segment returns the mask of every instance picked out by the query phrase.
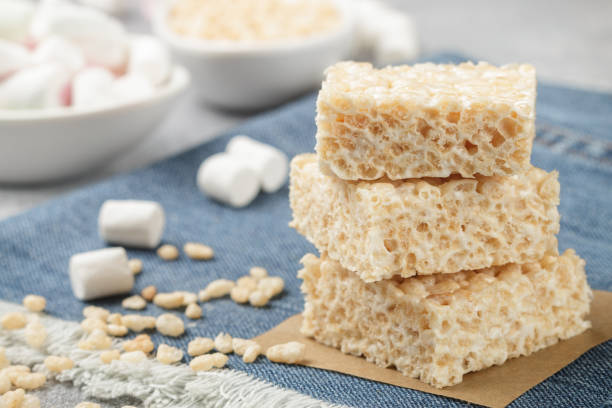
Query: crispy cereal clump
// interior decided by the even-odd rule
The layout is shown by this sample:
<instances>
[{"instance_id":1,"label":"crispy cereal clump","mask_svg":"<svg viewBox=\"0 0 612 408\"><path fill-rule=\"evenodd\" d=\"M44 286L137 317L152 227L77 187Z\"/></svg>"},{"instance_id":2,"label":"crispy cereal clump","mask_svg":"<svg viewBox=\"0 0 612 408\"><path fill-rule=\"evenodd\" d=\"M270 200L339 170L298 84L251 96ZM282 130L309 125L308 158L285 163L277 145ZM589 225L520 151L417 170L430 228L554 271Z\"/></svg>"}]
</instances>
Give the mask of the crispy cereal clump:
<instances>
[{"instance_id":1,"label":"crispy cereal clump","mask_svg":"<svg viewBox=\"0 0 612 408\"><path fill-rule=\"evenodd\" d=\"M157 355L156 356L157 360L164 364L172 364L180 361L183 357L183 351L177 348L163 344L158 345Z\"/></svg>"},{"instance_id":2,"label":"crispy cereal clump","mask_svg":"<svg viewBox=\"0 0 612 408\"><path fill-rule=\"evenodd\" d=\"M123 324L129 329L136 332L140 332L144 330L151 329L155 328L156 318L152 316L146 316L134 314L129 314L122 317Z\"/></svg>"},{"instance_id":3,"label":"crispy cereal clump","mask_svg":"<svg viewBox=\"0 0 612 408\"><path fill-rule=\"evenodd\" d=\"M154 344L151 340L149 335L145 334L141 334L130 340L127 340L122 343L122 347L124 351L128 352L137 351L141 351L145 353L150 353L154 348Z\"/></svg>"},{"instance_id":4,"label":"crispy cereal clump","mask_svg":"<svg viewBox=\"0 0 612 408\"><path fill-rule=\"evenodd\" d=\"M49 371L56 372L61 372L73 368L74 364L73 360L67 357L57 356L48 356L44 361L44 365Z\"/></svg>"},{"instance_id":5,"label":"crispy cereal clump","mask_svg":"<svg viewBox=\"0 0 612 408\"><path fill-rule=\"evenodd\" d=\"M101 307L95 306L88 306L83 309L83 316L87 318L93 318L101 320L106 321L110 313L107 309Z\"/></svg>"},{"instance_id":6,"label":"crispy cereal clump","mask_svg":"<svg viewBox=\"0 0 612 408\"><path fill-rule=\"evenodd\" d=\"M9 312L2 316L0 323L4 329L9 330L14 330L24 328L27 322L26 315L20 312Z\"/></svg>"},{"instance_id":7,"label":"crispy cereal clump","mask_svg":"<svg viewBox=\"0 0 612 408\"><path fill-rule=\"evenodd\" d=\"M13 378L12 382L15 387L21 388L25 390L32 390L37 389L43 386L46 381L46 376L42 373L34 372L32 373L21 373Z\"/></svg>"},{"instance_id":8,"label":"crispy cereal clump","mask_svg":"<svg viewBox=\"0 0 612 408\"><path fill-rule=\"evenodd\" d=\"M78 347L83 350L102 350L110 348L112 344L112 340L106 333L106 332L100 329L94 329L88 336L85 340L78 341Z\"/></svg>"},{"instance_id":9,"label":"crispy cereal clump","mask_svg":"<svg viewBox=\"0 0 612 408\"><path fill-rule=\"evenodd\" d=\"M214 256L214 252L212 248L206 245L199 243L189 242L184 245L183 249L186 254L190 258L194 260L211 260Z\"/></svg>"},{"instance_id":10,"label":"crispy cereal clump","mask_svg":"<svg viewBox=\"0 0 612 408\"><path fill-rule=\"evenodd\" d=\"M184 332L184 324L182 320L178 317L168 313L166 313L159 316L156 321L156 327L159 332L167 336L176 337L181 336Z\"/></svg>"},{"instance_id":11,"label":"crispy cereal clump","mask_svg":"<svg viewBox=\"0 0 612 408\"><path fill-rule=\"evenodd\" d=\"M25 391L19 388L18 389L4 393L0 398L0 407L16 408L20 408L23 403L25 395Z\"/></svg>"},{"instance_id":12,"label":"crispy cereal clump","mask_svg":"<svg viewBox=\"0 0 612 408\"><path fill-rule=\"evenodd\" d=\"M207 353L212 350L215 346L214 341L210 338L198 337L189 342L188 347L188 354L191 356L198 356Z\"/></svg>"},{"instance_id":13,"label":"crispy cereal clump","mask_svg":"<svg viewBox=\"0 0 612 408\"><path fill-rule=\"evenodd\" d=\"M188 318L193 319L197 319L201 318L202 314L202 309L199 305L195 303L190 303L187 307L185 311L185 314Z\"/></svg>"},{"instance_id":14,"label":"crispy cereal clump","mask_svg":"<svg viewBox=\"0 0 612 408\"><path fill-rule=\"evenodd\" d=\"M42 296L30 294L25 296L23 300L23 305L31 312L37 313L41 312L45 309L46 305L46 299Z\"/></svg>"},{"instance_id":15,"label":"crispy cereal clump","mask_svg":"<svg viewBox=\"0 0 612 408\"><path fill-rule=\"evenodd\" d=\"M224 354L220 353L215 353L211 354L207 354L201 355L192 359L189 365L195 371L208 371L214 368L220 368L224 367L228 360L228 356Z\"/></svg>"},{"instance_id":16,"label":"crispy cereal clump","mask_svg":"<svg viewBox=\"0 0 612 408\"><path fill-rule=\"evenodd\" d=\"M271 361L280 363L291 364L295 364L300 362L304 359L306 346L302 343L294 341L283 344L281 344L270 347L266 352L266 357Z\"/></svg>"}]
</instances>

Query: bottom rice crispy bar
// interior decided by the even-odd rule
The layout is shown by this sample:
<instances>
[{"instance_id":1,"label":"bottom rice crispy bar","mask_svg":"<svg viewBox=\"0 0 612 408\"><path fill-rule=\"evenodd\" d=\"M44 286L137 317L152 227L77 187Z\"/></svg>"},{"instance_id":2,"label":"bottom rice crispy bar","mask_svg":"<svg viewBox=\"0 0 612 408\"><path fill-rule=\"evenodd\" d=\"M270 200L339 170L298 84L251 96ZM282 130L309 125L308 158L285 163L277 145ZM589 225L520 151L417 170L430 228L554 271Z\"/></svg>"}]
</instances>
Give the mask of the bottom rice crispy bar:
<instances>
[{"instance_id":1,"label":"bottom rice crispy bar","mask_svg":"<svg viewBox=\"0 0 612 408\"><path fill-rule=\"evenodd\" d=\"M301 332L324 344L338 348L345 353L362 356L382 367L394 366L405 375L416 378L439 388L460 383L464 374L502 363L511 358L529 354L580 333L591 326L585 319L589 312L592 293L586 281L584 262L572 249L560 256L548 255L538 262L520 265L512 264L473 271L406 278L394 278L368 284L323 253L320 259L309 253L302 260L304 267L298 274L303 280L302 289L306 299Z\"/></svg>"}]
</instances>

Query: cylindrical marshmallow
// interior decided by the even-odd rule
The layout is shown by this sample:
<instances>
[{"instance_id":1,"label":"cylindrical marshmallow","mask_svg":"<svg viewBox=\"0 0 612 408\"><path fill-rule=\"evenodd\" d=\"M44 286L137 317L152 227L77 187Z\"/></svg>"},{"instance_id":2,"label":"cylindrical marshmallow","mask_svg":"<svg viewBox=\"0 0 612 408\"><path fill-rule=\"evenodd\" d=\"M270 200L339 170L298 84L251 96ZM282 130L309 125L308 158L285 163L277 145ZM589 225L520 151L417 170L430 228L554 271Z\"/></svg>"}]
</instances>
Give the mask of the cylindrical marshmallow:
<instances>
[{"instance_id":1,"label":"cylindrical marshmallow","mask_svg":"<svg viewBox=\"0 0 612 408\"><path fill-rule=\"evenodd\" d=\"M24 46L0 38L0 82L9 75L25 67L30 63L31 59L29 51Z\"/></svg>"},{"instance_id":2,"label":"cylindrical marshmallow","mask_svg":"<svg viewBox=\"0 0 612 408\"><path fill-rule=\"evenodd\" d=\"M143 75L129 74L118 78L114 81L109 91L109 96L112 101L118 103L124 103L138 101L146 99L153 95L155 90L149 81Z\"/></svg>"},{"instance_id":3,"label":"cylindrical marshmallow","mask_svg":"<svg viewBox=\"0 0 612 408\"><path fill-rule=\"evenodd\" d=\"M286 155L275 147L256 141L244 135L234 136L228 144L226 148L227 153L239 159L247 165L257 176L264 191L270 193L278 191L286 182L288 175L288 159Z\"/></svg>"},{"instance_id":4,"label":"cylindrical marshmallow","mask_svg":"<svg viewBox=\"0 0 612 408\"><path fill-rule=\"evenodd\" d=\"M80 49L68 41L58 36L53 36L43 40L36 48L32 56L33 62L36 64L40 64L50 62L54 62L58 63L67 69L71 75L75 73L85 66L85 59L84 55Z\"/></svg>"},{"instance_id":5,"label":"cylindrical marshmallow","mask_svg":"<svg viewBox=\"0 0 612 408\"><path fill-rule=\"evenodd\" d=\"M130 54L128 64L128 73L142 76L148 79L153 86L157 86L162 84L166 81L170 74L171 66L171 60L169 52L163 43L159 40L150 36L141 36L133 39L130 43Z\"/></svg>"},{"instance_id":6,"label":"cylindrical marshmallow","mask_svg":"<svg viewBox=\"0 0 612 408\"><path fill-rule=\"evenodd\" d=\"M151 201L129 200L108 200L103 203L99 213L98 222L100 236L107 242L126 246L144 248L154 248L158 246L161 240L165 224L165 217L163 208L159 203Z\"/></svg>"},{"instance_id":7,"label":"cylindrical marshmallow","mask_svg":"<svg viewBox=\"0 0 612 408\"><path fill-rule=\"evenodd\" d=\"M9 109L36 109L58 107L65 104L65 94L69 81L69 75L66 69L60 65L55 63L49 63L25 68L12 75L6 80L0 84L0 108Z\"/></svg>"},{"instance_id":8,"label":"cylindrical marshmallow","mask_svg":"<svg viewBox=\"0 0 612 408\"><path fill-rule=\"evenodd\" d=\"M92 67L83 70L74 76L72 84L72 105L76 107L90 107L111 104L112 100L110 96L110 89L114 82L115 78L111 72L105 68L99 67Z\"/></svg>"},{"instance_id":9,"label":"cylindrical marshmallow","mask_svg":"<svg viewBox=\"0 0 612 408\"><path fill-rule=\"evenodd\" d=\"M27 39L28 35L30 21L34 13L35 6L32 2L25 0L0 0L0 37L9 40L17 42L23 42Z\"/></svg>"},{"instance_id":10,"label":"cylindrical marshmallow","mask_svg":"<svg viewBox=\"0 0 612 408\"><path fill-rule=\"evenodd\" d=\"M71 284L74 295L79 299L84 300L89 300L108 296L117 295L130 292L134 284L134 277L128 265L128 258L125 250L120 247L115 247L77 254L73 255L70 260L69 271Z\"/></svg>"},{"instance_id":11,"label":"cylindrical marshmallow","mask_svg":"<svg viewBox=\"0 0 612 408\"><path fill-rule=\"evenodd\" d=\"M88 63L103 66L113 70L118 70L124 67L127 59L128 38L125 30L119 21L99 11L85 7L61 4L54 6L50 4L45 7L41 7L37 13L32 28L32 34L35 38L40 39L53 35L60 36L71 42L81 49Z\"/></svg>"},{"instance_id":12,"label":"cylindrical marshmallow","mask_svg":"<svg viewBox=\"0 0 612 408\"><path fill-rule=\"evenodd\" d=\"M201 191L213 198L219 201L235 207L243 207L249 204L257 195L259 191L259 181L257 177L248 165L240 159L225 153L218 153L207 158L201 165L198 171L197 178L197 183Z\"/></svg>"}]
</instances>

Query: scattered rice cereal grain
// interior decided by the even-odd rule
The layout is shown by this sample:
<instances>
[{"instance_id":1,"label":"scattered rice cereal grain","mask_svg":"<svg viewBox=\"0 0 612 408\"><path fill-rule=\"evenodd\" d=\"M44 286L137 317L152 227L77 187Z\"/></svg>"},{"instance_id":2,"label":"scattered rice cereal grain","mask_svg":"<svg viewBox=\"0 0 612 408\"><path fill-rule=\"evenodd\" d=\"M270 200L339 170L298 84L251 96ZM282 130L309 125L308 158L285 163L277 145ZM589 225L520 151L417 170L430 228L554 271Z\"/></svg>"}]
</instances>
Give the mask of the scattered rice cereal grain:
<instances>
[{"instance_id":1,"label":"scattered rice cereal grain","mask_svg":"<svg viewBox=\"0 0 612 408\"><path fill-rule=\"evenodd\" d=\"M47 331L40 321L36 320L27 324L25 331L25 335L26 343L30 346L34 348L38 348L42 347L46 340L47 336Z\"/></svg>"},{"instance_id":2,"label":"scattered rice cereal grain","mask_svg":"<svg viewBox=\"0 0 612 408\"><path fill-rule=\"evenodd\" d=\"M294 341L286 343L276 345L269 348L266 352L266 356L270 361L280 363L291 364L295 364L303 360L305 353L306 346L302 343Z\"/></svg>"},{"instance_id":3,"label":"scattered rice cereal grain","mask_svg":"<svg viewBox=\"0 0 612 408\"><path fill-rule=\"evenodd\" d=\"M165 309L174 309L179 308L183 306L183 294L180 292L172 292L170 293L160 293L156 294L153 300L154 304Z\"/></svg>"},{"instance_id":4,"label":"scattered rice cereal grain","mask_svg":"<svg viewBox=\"0 0 612 408\"><path fill-rule=\"evenodd\" d=\"M128 334L128 329L126 326L111 324L107 326L107 333L112 336L115 337L122 337Z\"/></svg>"},{"instance_id":5,"label":"scattered rice cereal grain","mask_svg":"<svg viewBox=\"0 0 612 408\"><path fill-rule=\"evenodd\" d=\"M124 315L122 319L124 325L129 329L136 332L140 332L144 330L151 329L155 328L156 318L152 316L146 316L134 314Z\"/></svg>"},{"instance_id":6,"label":"scattered rice cereal grain","mask_svg":"<svg viewBox=\"0 0 612 408\"><path fill-rule=\"evenodd\" d=\"M197 319L201 318L202 314L202 309L199 305L195 303L192 303L187 306L185 313L186 316L191 319Z\"/></svg>"},{"instance_id":7,"label":"scattered rice cereal grain","mask_svg":"<svg viewBox=\"0 0 612 408\"><path fill-rule=\"evenodd\" d=\"M37 295L30 294L25 296L23 300L23 305L31 312L41 312L45 309L46 305L46 300L44 297Z\"/></svg>"},{"instance_id":8,"label":"scattered rice cereal grain","mask_svg":"<svg viewBox=\"0 0 612 408\"><path fill-rule=\"evenodd\" d=\"M184 245L183 249L188 257L194 260L211 260L214 256L214 252L212 248L206 245L199 243L189 242Z\"/></svg>"},{"instance_id":9,"label":"scattered rice cereal grain","mask_svg":"<svg viewBox=\"0 0 612 408\"><path fill-rule=\"evenodd\" d=\"M113 313L107 318L107 322L110 326L110 324L119 325L123 325L123 318L121 314L119 313Z\"/></svg>"},{"instance_id":10,"label":"scattered rice cereal grain","mask_svg":"<svg viewBox=\"0 0 612 408\"><path fill-rule=\"evenodd\" d=\"M241 304L248 302L249 297L252 292L252 290L246 287L238 286L236 286L231 289L230 296L230 298L235 302Z\"/></svg>"},{"instance_id":11,"label":"scattered rice cereal grain","mask_svg":"<svg viewBox=\"0 0 612 408\"><path fill-rule=\"evenodd\" d=\"M9 391L5 393L0 398L0 407L16 408L20 408L24 400L25 395L25 391L22 389L17 389L13 391Z\"/></svg>"},{"instance_id":12,"label":"scattered rice cereal grain","mask_svg":"<svg viewBox=\"0 0 612 408\"><path fill-rule=\"evenodd\" d=\"M238 355L242 356L245 352L246 350L249 346L257 344L255 341L247 339L237 338L233 338L232 340L232 344L233 352Z\"/></svg>"},{"instance_id":13,"label":"scattered rice cereal grain","mask_svg":"<svg viewBox=\"0 0 612 408\"><path fill-rule=\"evenodd\" d=\"M259 344L255 343L254 345L249 345L244 353L243 358L243 362L247 363L251 363L254 362L261 353L261 347Z\"/></svg>"},{"instance_id":14,"label":"scattered rice cereal grain","mask_svg":"<svg viewBox=\"0 0 612 408\"><path fill-rule=\"evenodd\" d=\"M271 298L277 296L283 291L284 287L284 280L280 277L267 277L260 280L258 284L258 289L262 291Z\"/></svg>"},{"instance_id":15,"label":"scattered rice cereal grain","mask_svg":"<svg viewBox=\"0 0 612 408\"><path fill-rule=\"evenodd\" d=\"M122 345L123 350L127 352L137 351L141 351L145 353L150 353L154 348L154 344L151 340L149 335L145 334L141 334L130 340L124 341Z\"/></svg>"},{"instance_id":16,"label":"scattered rice cereal grain","mask_svg":"<svg viewBox=\"0 0 612 408\"><path fill-rule=\"evenodd\" d=\"M270 298L264 291L260 290L256 290L249 295L249 302L252 306L259 307L263 307L269 302Z\"/></svg>"},{"instance_id":17,"label":"scattered rice cereal grain","mask_svg":"<svg viewBox=\"0 0 612 408\"><path fill-rule=\"evenodd\" d=\"M4 329L9 330L14 330L24 328L27 322L25 314L18 312L12 312L4 314L0 320L0 323Z\"/></svg>"},{"instance_id":18,"label":"scattered rice cereal grain","mask_svg":"<svg viewBox=\"0 0 612 408\"><path fill-rule=\"evenodd\" d=\"M147 359L146 355L143 351L137 350L136 351L126 352L120 355L120 361L124 361L132 363L138 363Z\"/></svg>"},{"instance_id":19,"label":"scattered rice cereal grain","mask_svg":"<svg viewBox=\"0 0 612 408\"><path fill-rule=\"evenodd\" d=\"M99 404L87 401L83 401L75 406L74 408L101 408L101 406Z\"/></svg>"},{"instance_id":20,"label":"scattered rice cereal grain","mask_svg":"<svg viewBox=\"0 0 612 408\"><path fill-rule=\"evenodd\" d=\"M20 408L40 408L41 406L39 398L37 396L29 394L25 394L23 401Z\"/></svg>"},{"instance_id":21,"label":"scattered rice cereal grain","mask_svg":"<svg viewBox=\"0 0 612 408\"><path fill-rule=\"evenodd\" d=\"M68 358L69 357L55 356L52 355L45 358L44 363L45 367L50 371L55 372L61 372L70 369L74 367L74 363L72 359Z\"/></svg>"},{"instance_id":22,"label":"scattered rice cereal grain","mask_svg":"<svg viewBox=\"0 0 612 408\"><path fill-rule=\"evenodd\" d=\"M199 296L199 300L203 302L210 300L210 299L219 298L229 294L231 290L235 285L233 281L225 279L217 279L208 284L206 288L200 291Z\"/></svg>"},{"instance_id":23,"label":"scattered rice cereal grain","mask_svg":"<svg viewBox=\"0 0 612 408\"><path fill-rule=\"evenodd\" d=\"M81 323L81 327L85 332L90 333L94 330L98 329L101 330L106 331L107 329L107 325L105 321L97 319L98 318L85 318Z\"/></svg>"},{"instance_id":24,"label":"scattered rice cereal grain","mask_svg":"<svg viewBox=\"0 0 612 408\"><path fill-rule=\"evenodd\" d=\"M141 310L145 308L147 304L146 300L139 295L134 295L123 299L122 303L122 307L128 309L137 310Z\"/></svg>"},{"instance_id":25,"label":"scattered rice cereal grain","mask_svg":"<svg viewBox=\"0 0 612 408\"><path fill-rule=\"evenodd\" d=\"M137 258L133 258L128 261L128 265L131 271L134 275L137 275L141 273L143 268L143 261Z\"/></svg>"},{"instance_id":26,"label":"scattered rice cereal grain","mask_svg":"<svg viewBox=\"0 0 612 408\"><path fill-rule=\"evenodd\" d=\"M189 342L188 347L188 354L191 356L197 356L210 352L214 347L214 342L211 338L199 337Z\"/></svg>"},{"instance_id":27,"label":"scattered rice cereal grain","mask_svg":"<svg viewBox=\"0 0 612 408\"><path fill-rule=\"evenodd\" d=\"M168 313L166 313L159 316L156 321L156 327L159 332L165 335L174 337L178 337L184 333L184 324L182 320L178 317Z\"/></svg>"},{"instance_id":28,"label":"scattered rice cereal grain","mask_svg":"<svg viewBox=\"0 0 612 408\"><path fill-rule=\"evenodd\" d=\"M257 279L251 276L246 275L240 278L236 281L236 285L239 287L246 288L250 290L251 291L255 290L257 287Z\"/></svg>"},{"instance_id":29,"label":"scattered rice cereal grain","mask_svg":"<svg viewBox=\"0 0 612 408\"><path fill-rule=\"evenodd\" d=\"M8 366L9 366L10 363L7 357L6 356L6 351L4 347L0 346L0 369L2 369Z\"/></svg>"},{"instance_id":30,"label":"scattered rice cereal grain","mask_svg":"<svg viewBox=\"0 0 612 408\"><path fill-rule=\"evenodd\" d=\"M95 306L88 306L84 308L82 312L84 317L89 318L94 318L106 321L106 320L110 314L110 312L106 309L101 307Z\"/></svg>"},{"instance_id":31,"label":"scattered rice cereal grain","mask_svg":"<svg viewBox=\"0 0 612 408\"><path fill-rule=\"evenodd\" d=\"M46 376L42 373L34 372L32 373L23 373L17 376L13 382L14 386L21 388L25 390L32 390L37 389L43 386L46 381Z\"/></svg>"},{"instance_id":32,"label":"scattered rice cereal grain","mask_svg":"<svg viewBox=\"0 0 612 408\"><path fill-rule=\"evenodd\" d=\"M193 303L197 303L198 299L196 294L192 292L184 291L177 291L177 293L179 293L183 295L183 300L182 305L184 306L188 306L188 305Z\"/></svg>"},{"instance_id":33,"label":"scattered rice cereal grain","mask_svg":"<svg viewBox=\"0 0 612 408\"><path fill-rule=\"evenodd\" d=\"M172 261L177 259L179 256L179 252L175 245L166 244L161 246L157 249L157 255L164 260L168 261Z\"/></svg>"},{"instance_id":34,"label":"scattered rice cereal grain","mask_svg":"<svg viewBox=\"0 0 612 408\"><path fill-rule=\"evenodd\" d=\"M155 286L151 285L150 285L146 287L141 291L141 296L146 300L150 302L152 301L157 293L157 290Z\"/></svg>"},{"instance_id":35,"label":"scattered rice cereal grain","mask_svg":"<svg viewBox=\"0 0 612 408\"><path fill-rule=\"evenodd\" d=\"M183 351L177 348L163 344L159 344L156 357L158 361L164 364L172 364L180 361L183 357Z\"/></svg>"},{"instance_id":36,"label":"scattered rice cereal grain","mask_svg":"<svg viewBox=\"0 0 612 408\"><path fill-rule=\"evenodd\" d=\"M250 276L251 276L256 279L259 280L268 276L268 273L266 269L262 267L256 266L251 268L249 272Z\"/></svg>"},{"instance_id":37,"label":"scattered rice cereal grain","mask_svg":"<svg viewBox=\"0 0 612 408\"><path fill-rule=\"evenodd\" d=\"M102 363L107 364L114 360L118 360L120 357L120 351L115 349L111 350L105 351L100 354L100 358L102 362Z\"/></svg>"},{"instance_id":38,"label":"scattered rice cereal grain","mask_svg":"<svg viewBox=\"0 0 612 408\"><path fill-rule=\"evenodd\" d=\"M233 350L232 338L229 334L225 333L219 333L215 339L214 341L215 347L219 352L227 354L227 353L231 353Z\"/></svg>"},{"instance_id":39,"label":"scattered rice cereal grain","mask_svg":"<svg viewBox=\"0 0 612 408\"><path fill-rule=\"evenodd\" d=\"M226 364L228 360L228 356L224 354L220 353L215 353L211 354L207 354L196 357L189 364L193 371L207 371L213 368L222 368Z\"/></svg>"},{"instance_id":40,"label":"scattered rice cereal grain","mask_svg":"<svg viewBox=\"0 0 612 408\"><path fill-rule=\"evenodd\" d=\"M112 344L111 338L107 335L105 331L98 329L94 329L85 340L81 340L78 344L78 348L85 350L102 350L110 348Z\"/></svg>"},{"instance_id":41,"label":"scattered rice cereal grain","mask_svg":"<svg viewBox=\"0 0 612 408\"><path fill-rule=\"evenodd\" d=\"M0 373L0 395L4 394L10 390L12 385L11 381L7 375L1 372Z\"/></svg>"}]
</instances>

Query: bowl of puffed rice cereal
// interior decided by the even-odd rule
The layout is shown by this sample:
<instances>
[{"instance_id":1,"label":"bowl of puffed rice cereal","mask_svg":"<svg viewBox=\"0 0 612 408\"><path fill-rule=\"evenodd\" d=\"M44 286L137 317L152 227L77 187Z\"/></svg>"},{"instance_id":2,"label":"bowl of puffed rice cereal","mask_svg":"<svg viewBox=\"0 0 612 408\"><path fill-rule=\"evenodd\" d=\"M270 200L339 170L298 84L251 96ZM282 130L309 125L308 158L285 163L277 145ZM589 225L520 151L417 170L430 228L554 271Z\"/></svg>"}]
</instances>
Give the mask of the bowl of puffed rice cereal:
<instances>
[{"instance_id":1,"label":"bowl of puffed rice cereal","mask_svg":"<svg viewBox=\"0 0 612 408\"><path fill-rule=\"evenodd\" d=\"M276 105L315 88L319 85L326 67L348 56L352 45L354 21L348 2L338 0L275 0L218 2L214 0L175 0L159 7L153 19L155 31L166 43L174 54L174 58L191 71L194 87L204 101L214 106L235 110L256 110Z\"/></svg>"}]
</instances>

